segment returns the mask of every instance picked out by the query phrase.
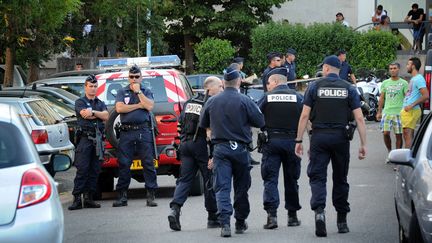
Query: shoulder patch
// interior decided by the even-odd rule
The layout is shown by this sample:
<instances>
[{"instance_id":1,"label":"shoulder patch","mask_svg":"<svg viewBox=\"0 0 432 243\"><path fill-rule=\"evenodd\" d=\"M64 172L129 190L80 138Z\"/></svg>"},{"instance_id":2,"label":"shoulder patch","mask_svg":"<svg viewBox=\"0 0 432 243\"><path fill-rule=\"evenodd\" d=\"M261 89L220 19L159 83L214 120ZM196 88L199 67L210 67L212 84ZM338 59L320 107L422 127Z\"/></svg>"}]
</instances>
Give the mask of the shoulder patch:
<instances>
[{"instance_id":1,"label":"shoulder patch","mask_svg":"<svg viewBox=\"0 0 432 243\"><path fill-rule=\"evenodd\" d=\"M189 103L186 105L185 112L186 113L190 113L198 115L200 115L202 107L202 105L200 104L193 103Z\"/></svg>"},{"instance_id":2,"label":"shoulder patch","mask_svg":"<svg viewBox=\"0 0 432 243\"><path fill-rule=\"evenodd\" d=\"M297 96L294 94L272 94L267 96L267 102L297 102Z\"/></svg>"},{"instance_id":3,"label":"shoulder patch","mask_svg":"<svg viewBox=\"0 0 432 243\"><path fill-rule=\"evenodd\" d=\"M332 88L320 87L317 92L317 96L320 98L337 98L344 99L348 97L348 90L345 88Z\"/></svg>"}]
</instances>

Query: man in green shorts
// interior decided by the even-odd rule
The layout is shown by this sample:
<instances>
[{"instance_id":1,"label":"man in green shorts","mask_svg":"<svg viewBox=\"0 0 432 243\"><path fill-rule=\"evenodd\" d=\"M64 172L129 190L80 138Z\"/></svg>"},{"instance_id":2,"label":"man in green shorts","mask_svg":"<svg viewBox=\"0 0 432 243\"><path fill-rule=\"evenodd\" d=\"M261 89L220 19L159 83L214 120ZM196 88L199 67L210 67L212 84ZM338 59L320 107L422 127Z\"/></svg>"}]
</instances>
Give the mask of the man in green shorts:
<instances>
[{"instance_id":1,"label":"man in green shorts","mask_svg":"<svg viewBox=\"0 0 432 243\"><path fill-rule=\"evenodd\" d=\"M403 137L405 145L405 148L410 148L417 122L419 121L422 112L420 106L424 102L429 99L429 94L428 90L426 86L426 82L424 78L419 72L421 66L421 62L418 57L413 57L408 60L407 66L407 70L412 76L412 77L409 83L408 90L406 93L403 104L403 108L401 111L401 119L403 130Z\"/></svg>"},{"instance_id":2,"label":"man in green shorts","mask_svg":"<svg viewBox=\"0 0 432 243\"><path fill-rule=\"evenodd\" d=\"M392 77L384 81L381 86L381 93L378 106L378 111L376 116L377 120L381 120L380 128L383 133L384 142L387 149L390 152L392 148L390 134L392 130L395 134L396 140L396 148L402 148L402 128L400 116L400 113L402 109L404 97L408 89L408 85L407 81L399 77L400 63L391 63L389 66L389 72Z\"/></svg>"}]
</instances>

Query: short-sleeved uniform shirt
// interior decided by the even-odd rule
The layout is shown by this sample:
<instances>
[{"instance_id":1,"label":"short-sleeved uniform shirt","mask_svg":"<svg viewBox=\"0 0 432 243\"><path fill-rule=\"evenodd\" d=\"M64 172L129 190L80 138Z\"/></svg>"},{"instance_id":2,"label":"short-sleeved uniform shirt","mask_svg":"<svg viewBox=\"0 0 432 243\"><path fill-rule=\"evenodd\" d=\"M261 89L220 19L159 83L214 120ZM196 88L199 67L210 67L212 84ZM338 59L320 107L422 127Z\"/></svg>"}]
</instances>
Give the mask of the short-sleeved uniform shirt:
<instances>
[{"instance_id":1,"label":"short-sleeved uniform shirt","mask_svg":"<svg viewBox=\"0 0 432 243\"><path fill-rule=\"evenodd\" d=\"M406 92L403 104L403 108L411 104L417 100L421 97L421 94L420 89L422 88L426 88L426 82L424 78L421 74L417 74L416 76L412 77L409 83L407 92ZM420 109L420 105L416 105L413 109Z\"/></svg>"},{"instance_id":2,"label":"short-sleeved uniform shirt","mask_svg":"<svg viewBox=\"0 0 432 243\"><path fill-rule=\"evenodd\" d=\"M341 63L341 69L340 67L339 77L344 80L350 82L349 79L349 75L352 74L352 69L350 65L348 64L349 63L345 61Z\"/></svg>"},{"instance_id":3,"label":"short-sleeved uniform shirt","mask_svg":"<svg viewBox=\"0 0 432 243\"><path fill-rule=\"evenodd\" d=\"M150 122L150 116L149 112L145 109L137 109L127 113L120 113L120 119L122 124L141 124L145 122ZM133 92L130 88L130 85L129 85L119 90L116 96L116 102L123 102L126 104L138 104L140 101L138 95ZM154 99L151 91L145 88L141 84L141 90L144 95L148 98L152 100Z\"/></svg>"},{"instance_id":4,"label":"short-sleeved uniform shirt","mask_svg":"<svg viewBox=\"0 0 432 243\"><path fill-rule=\"evenodd\" d=\"M316 101L316 95L318 91L317 86L317 81L312 83L311 83L306 91L303 104L312 108L313 108ZM348 97L349 109L354 110L360 107L360 97L355 87L351 85L348 89ZM336 128L344 128L347 124L333 124L319 123L313 122L312 125L313 128L325 129ZM331 73L324 79L334 82L342 82L338 75ZM337 110L332 112L338 112ZM321 111L316 111L319 112Z\"/></svg>"},{"instance_id":5,"label":"short-sleeved uniform shirt","mask_svg":"<svg viewBox=\"0 0 432 243\"><path fill-rule=\"evenodd\" d=\"M406 93L408 89L408 82L405 80L400 78L397 80L388 79L383 82L381 86L381 92L385 93L385 101L384 105L383 114L390 115L399 115L403 105L403 101Z\"/></svg>"},{"instance_id":6,"label":"short-sleeved uniform shirt","mask_svg":"<svg viewBox=\"0 0 432 243\"><path fill-rule=\"evenodd\" d=\"M205 128L210 128L212 132L212 142L215 143L231 141L241 142L247 144L252 142L252 137L251 126L261 128L265 125L264 117L256 104L247 96L239 93L237 89L228 86L224 91L215 96L209 98L204 107L200 119L200 127Z\"/></svg>"},{"instance_id":7,"label":"short-sleeved uniform shirt","mask_svg":"<svg viewBox=\"0 0 432 243\"><path fill-rule=\"evenodd\" d=\"M107 110L105 103L96 97L92 100L88 99L84 94L84 96L75 101L75 110L77 118L77 124L82 128L80 129L88 130L92 130L95 128L95 124L96 122L98 127L102 132L104 129L104 124L102 120L98 118L94 119L85 119L81 116L80 111L84 109L90 109L96 111L103 111Z\"/></svg>"}]
</instances>

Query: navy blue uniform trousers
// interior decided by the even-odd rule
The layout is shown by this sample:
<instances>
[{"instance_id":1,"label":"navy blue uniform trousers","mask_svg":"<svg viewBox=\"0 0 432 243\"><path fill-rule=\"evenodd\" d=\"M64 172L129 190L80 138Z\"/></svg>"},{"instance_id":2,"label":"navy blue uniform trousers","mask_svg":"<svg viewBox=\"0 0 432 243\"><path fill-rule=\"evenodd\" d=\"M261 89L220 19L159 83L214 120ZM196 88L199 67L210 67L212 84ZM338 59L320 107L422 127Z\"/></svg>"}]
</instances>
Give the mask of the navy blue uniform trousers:
<instances>
[{"instance_id":1,"label":"navy blue uniform trousers","mask_svg":"<svg viewBox=\"0 0 432 243\"><path fill-rule=\"evenodd\" d=\"M238 222L244 221L248 216L250 212L250 206L248 198L248 191L251 185L251 177L250 172L251 168L250 161L248 157L248 144L236 143L236 145L228 143L220 143L215 145L213 155L214 166L213 170L214 176L214 183L213 185L216 196L217 206L219 216L219 220L222 225L230 224L230 218L233 213L233 207L234 206L235 213L234 216ZM234 191L234 205L232 206L230 194L232 181L233 181Z\"/></svg>"},{"instance_id":2,"label":"navy blue uniform trousers","mask_svg":"<svg viewBox=\"0 0 432 243\"><path fill-rule=\"evenodd\" d=\"M75 152L75 159L74 164L77 170L76 175L74 181L74 188L72 194L75 195L86 192L96 192L97 188L97 180L101 169L101 165L96 154L95 147L92 140L89 140L86 136L82 136Z\"/></svg>"},{"instance_id":3,"label":"navy blue uniform trousers","mask_svg":"<svg viewBox=\"0 0 432 243\"><path fill-rule=\"evenodd\" d=\"M344 129L337 129L320 131L318 128L312 132L310 151L310 161L307 172L310 180L310 184L312 193L312 197L310 202L312 210L316 210L318 208L325 208L326 204L326 195L327 169L330 159L332 163L333 176L332 174L333 183L332 200L337 213L346 213L350 211L348 200L349 186L347 179L350 155L350 144Z\"/></svg>"},{"instance_id":4,"label":"navy blue uniform trousers","mask_svg":"<svg viewBox=\"0 0 432 243\"><path fill-rule=\"evenodd\" d=\"M131 174L130 169L133 159L140 159L143 167L143 173L146 189L157 189L157 183L156 172L153 161L154 157L153 140L152 133L150 128L143 128L139 130L121 131L120 136L118 152L119 174L119 178L116 186L116 190L127 190L131 180Z\"/></svg>"},{"instance_id":5,"label":"navy blue uniform trousers","mask_svg":"<svg viewBox=\"0 0 432 243\"><path fill-rule=\"evenodd\" d=\"M276 216L278 207L280 203L278 187L278 182L280 167L282 163L283 168L285 196L285 209L292 211L296 211L302 208L299 203L298 189L298 185L297 181L300 177L301 163L300 165L301 159L295 155L295 143L294 139L276 138L278 139L271 139L264 145L261 169L261 175L264 182L263 202L265 210L271 215Z\"/></svg>"},{"instance_id":6,"label":"navy blue uniform trousers","mask_svg":"<svg viewBox=\"0 0 432 243\"><path fill-rule=\"evenodd\" d=\"M195 142L191 139L181 143L181 158L180 177L178 178L172 202L170 204L170 208L174 204L182 207L188 196L197 171L200 170L204 180L205 185L211 177L211 171L207 168L208 164L208 160L207 143L205 137L198 137ZM216 213L217 209L215 195L213 190L209 190L204 185L205 191L204 189L205 207L209 213Z\"/></svg>"}]
</instances>

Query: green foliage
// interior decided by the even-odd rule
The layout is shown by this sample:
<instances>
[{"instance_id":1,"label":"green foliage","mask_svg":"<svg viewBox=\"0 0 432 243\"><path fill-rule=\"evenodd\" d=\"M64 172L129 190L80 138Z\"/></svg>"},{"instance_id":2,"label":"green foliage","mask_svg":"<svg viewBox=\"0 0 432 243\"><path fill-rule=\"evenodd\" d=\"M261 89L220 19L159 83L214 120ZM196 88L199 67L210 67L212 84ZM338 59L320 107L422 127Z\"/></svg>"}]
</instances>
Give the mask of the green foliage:
<instances>
[{"instance_id":1,"label":"green foliage","mask_svg":"<svg viewBox=\"0 0 432 243\"><path fill-rule=\"evenodd\" d=\"M398 38L390 32L378 31L371 31L364 33L357 38L355 44L349 53L350 63L352 65L355 67L361 67L371 69L375 68L378 69L386 69L389 63L393 62L396 58L396 54L395 50L399 43Z\"/></svg>"},{"instance_id":2,"label":"green foliage","mask_svg":"<svg viewBox=\"0 0 432 243\"><path fill-rule=\"evenodd\" d=\"M219 73L229 64L229 60L234 56L235 50L232 46L230 41L212 38L206 38L195 46L195 53L197 57L198 61L198 73Z\"/></svg>"},{"instance_id":3,"label":"green foliage","mask_svg":"<svg viewBox=\"0 0 432 243\"><path fill-rule=\"evenodd\" d=\"M271 51L278 51L285 54L287 48L291 47L297 50L297 73L298 77L308 74L313 77L317 70L317 65L321 63L324 57L335 53L340 49L345 49L348 53L348 59L353 68L368 67L385 68L388 63L396 58L396 49L397 39L388 33L380 32L371 32L359 33L350 28L347 28L340 24L327 24L317 23L307 26L299 24L294 25L283 23L271 23L266 25L260 26L254 29L251 37L252 45L251 58L252 60L251 64L254 71L260 73L265 69L268 64L266 54Z\"/></svg>"}]
</instances>

